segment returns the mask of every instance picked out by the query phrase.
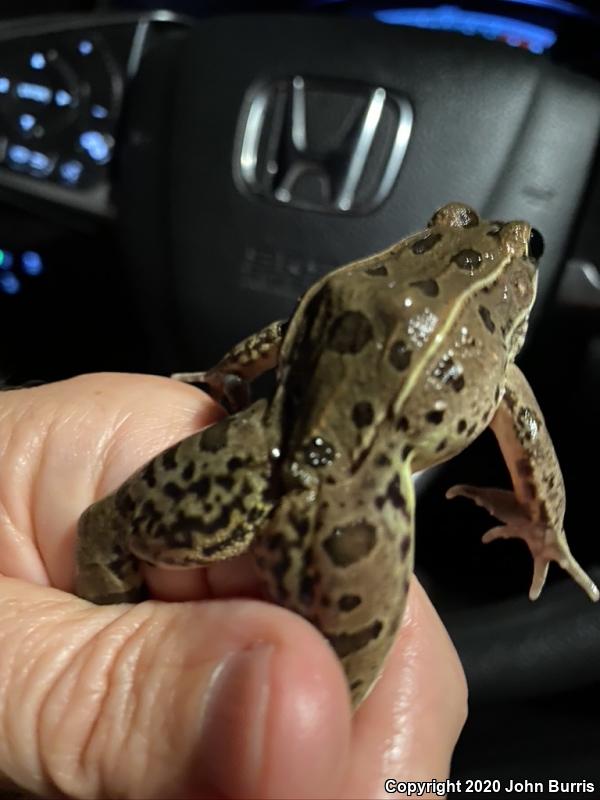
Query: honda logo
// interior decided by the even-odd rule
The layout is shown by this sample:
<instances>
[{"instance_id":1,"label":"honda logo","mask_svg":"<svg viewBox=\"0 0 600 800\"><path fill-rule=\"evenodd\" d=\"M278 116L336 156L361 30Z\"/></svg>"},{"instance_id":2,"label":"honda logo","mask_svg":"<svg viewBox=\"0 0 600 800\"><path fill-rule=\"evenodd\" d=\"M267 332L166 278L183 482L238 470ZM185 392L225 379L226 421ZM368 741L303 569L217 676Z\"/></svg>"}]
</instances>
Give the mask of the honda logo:
<instances>
[{"instance_id":1,"label":"honda logo","mask_svg":"<svg viewBox=\"0 0 600 800\"><path fill-rule=\"evenodd\" d=\"M249 91L240 117L234 157L234 175L239 188L245 192L279 204L321 212L362 214L369 212L386 198L394 185L406 151L412 127L413 111L408 100L379 86L296 76L255 86Z\"/></svg>"}]
</instances>

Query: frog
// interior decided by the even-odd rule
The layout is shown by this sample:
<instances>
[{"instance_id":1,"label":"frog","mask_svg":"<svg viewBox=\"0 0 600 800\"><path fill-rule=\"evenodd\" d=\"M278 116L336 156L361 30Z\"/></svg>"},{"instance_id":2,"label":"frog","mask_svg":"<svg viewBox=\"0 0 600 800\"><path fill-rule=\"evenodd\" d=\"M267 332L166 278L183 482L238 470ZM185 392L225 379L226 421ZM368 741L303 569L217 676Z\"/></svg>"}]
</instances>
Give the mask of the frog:
<instances>
[{"instance_id":1,"label":"frog","mask_svg":"<svg viewBox=\"0 0 600 800\"><path fill-rule=\"evenodd\" d=\"M467 204L453 201L436 210L424 229L381 251L332 270L306 291L288 321L275 321L230 349L215 366L204 372L175 374L173 378L202 386L230 412L223 419L177 443L150 460L107 497L95 502L81 516L78 528L76 593L95 603L137 602L145 597L142 564L178 569L203 567L250 551L267 599L303 616L327 639L344 668L353 709L357 709L379 679L403 618L414 562L415 493L413 475L455 457L489 427L495 435L511 478L512 489L458 485L448 490L447 498L465 497L486 509L499 522L482 537L485 543L500 538L520 538L528 545L534 563L530 599L539 597L551 562L556 562L597 602L599 590L570 552L564 531L565 487L557 456L535 395L515 361L523 345L537 289L538 265L545 245L540 233L526 221L485 221ZM251 401L251 383L268 370L277 371L273 395Z\"/></svg>"}]
</instances>

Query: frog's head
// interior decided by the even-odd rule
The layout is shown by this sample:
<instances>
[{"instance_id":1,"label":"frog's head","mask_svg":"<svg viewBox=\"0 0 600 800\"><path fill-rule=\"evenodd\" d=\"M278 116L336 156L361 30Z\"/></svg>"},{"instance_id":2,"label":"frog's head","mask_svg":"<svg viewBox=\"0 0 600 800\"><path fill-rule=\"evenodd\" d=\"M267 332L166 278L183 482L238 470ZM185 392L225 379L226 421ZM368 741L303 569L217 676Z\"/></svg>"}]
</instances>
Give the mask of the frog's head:
<instances>
[{"instance_id":1,"label":"frog's head","mask_svg":"<svg viewBox=\"0 0 600 800\"><path fill-rule=\"evenodd\" d=\"M504 341L509 358L514 359L524 343L530 313L535 299L537 288L537 264L543 253L544 245L542 235L526 221L494 222L482 220L472 208L461 203L451 203L437 210L428 226L439 231L445 228L453 230L460 250L452 259L457 272L466 276L470 283L467 293L477 304L480 315L489 332L500 336Z\"/></svg>"}]
</instances>

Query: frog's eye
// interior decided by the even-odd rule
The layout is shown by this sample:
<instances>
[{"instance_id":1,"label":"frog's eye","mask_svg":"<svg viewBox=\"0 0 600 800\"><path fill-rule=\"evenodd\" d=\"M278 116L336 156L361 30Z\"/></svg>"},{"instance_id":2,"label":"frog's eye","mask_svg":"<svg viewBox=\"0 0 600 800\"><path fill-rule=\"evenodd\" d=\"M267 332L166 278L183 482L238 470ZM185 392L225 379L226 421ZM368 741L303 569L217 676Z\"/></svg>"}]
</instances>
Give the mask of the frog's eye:
<instances>
[{"instance_id":1,"label":"frog's eye","mask_svg":"<svg viewBox=\"0 0 600 800\"><path fill-rule=\"evenodd\" d=\"M528 247L529 256L537 261L543 255L544 249L544 241L542 235L534 227L531 230Z\"/></svg>"}]
</instances>

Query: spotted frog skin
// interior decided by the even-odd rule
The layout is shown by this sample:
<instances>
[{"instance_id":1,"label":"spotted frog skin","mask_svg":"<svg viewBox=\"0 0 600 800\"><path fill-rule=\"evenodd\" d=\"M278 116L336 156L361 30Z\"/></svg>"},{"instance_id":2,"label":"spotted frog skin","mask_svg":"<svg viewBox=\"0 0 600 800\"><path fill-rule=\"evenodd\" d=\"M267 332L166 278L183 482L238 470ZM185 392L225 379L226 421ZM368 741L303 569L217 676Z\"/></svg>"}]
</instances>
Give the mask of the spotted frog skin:
<instances>
[{"instance_id":1,"label":"spotted frog skin","mask_svg":"<svg viewBox=\"0 0 600 800\"><path fill-rule=\"evenodd\" d=\"M544 584L549 562L555 560L597 601L599 591L570 553L563 529L565 501L563 479L543 417L531 389L513 362L523 343L537 284L536 262L543 248L541 236L525 222L487 222L464 204L452 203L437 211L426 229L377 254L335 270L308 290L288 323L275 323L238 344L209 372L174 376L192 382L201 381L235 413L162 452L127 480L116 492L87 509L79 523L77 593L97 603L135 601L144 596L139 561L167 567L199 567L250 550L269 597L311 621L329 641L344 666L354 707L362 701L377 679L401 621L413 566L414 494L411 473L452 458L490 425L497 438L512 479L513 491L456 486L447 495L470 497L502 523L485 534L484 541L515 537L525 539L535 560L530 597L535 600ZM273 398L249 404L248 384L259 374L276 366L278 379Z\"/></svg>"}]
</instances>

